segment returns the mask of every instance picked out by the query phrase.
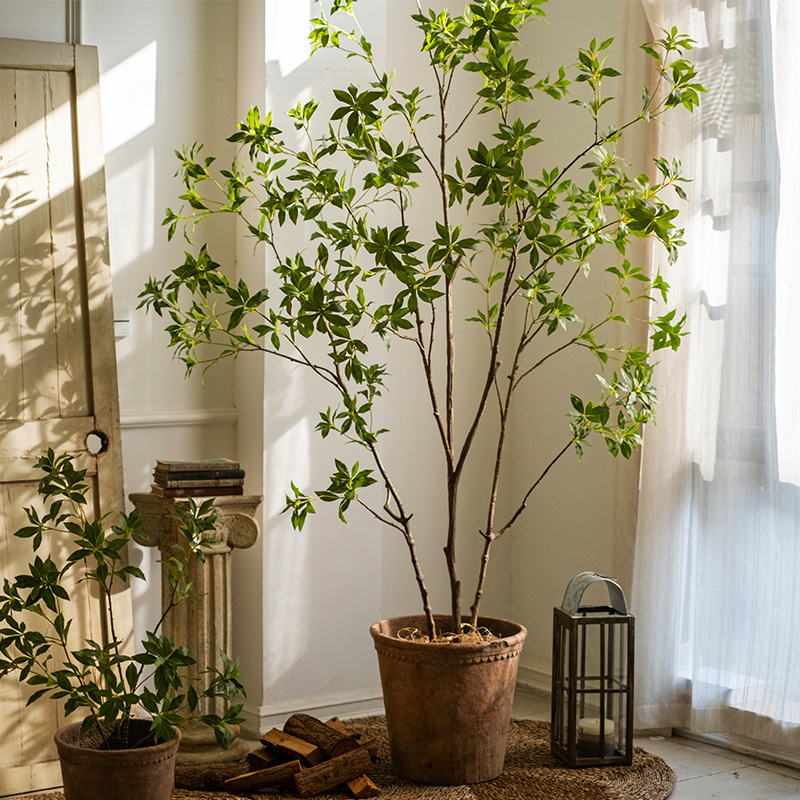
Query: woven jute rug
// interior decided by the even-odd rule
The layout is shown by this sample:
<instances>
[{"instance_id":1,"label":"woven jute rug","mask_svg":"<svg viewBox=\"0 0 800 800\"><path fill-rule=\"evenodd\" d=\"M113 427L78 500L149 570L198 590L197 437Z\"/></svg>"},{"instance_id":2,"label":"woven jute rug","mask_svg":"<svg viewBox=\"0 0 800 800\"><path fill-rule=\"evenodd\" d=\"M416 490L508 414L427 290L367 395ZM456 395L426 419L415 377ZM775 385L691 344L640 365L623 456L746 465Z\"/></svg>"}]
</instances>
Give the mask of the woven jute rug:
<instances>
[{"instance_id":1,"label":"woven jute rug","mask_svg":"<svg viewBox=\"0 0 800 800\"><path fill-rule=\"evenodd\" d=\"M510 728L504 772L499 778L486 783L455 787L423 786L402 780L392 774L386 737L385 718L371 717L347 723L353 732L379 740L379 758L369 776L382 790L380 797L384 800L663 800L671 794L675 785L675 774L662 759L640 748L634 748L633 764L628 767L606 767L571 770L563 767L550 753L550 723L527 720L513 720ZM172 795L172 800L244 800L241 796L214 790L228 777L248 770L246 762L238 762L222 767L178 767L176 777L177 788ZM277 800L297 798L296 794L285 788L272 788L247 796L255 800ZM350 794L343 788L334 792L317 795L320 800L341 800ZM61 792L30 796L27 800L64 800Z\"/></svg>"}]
</instances>

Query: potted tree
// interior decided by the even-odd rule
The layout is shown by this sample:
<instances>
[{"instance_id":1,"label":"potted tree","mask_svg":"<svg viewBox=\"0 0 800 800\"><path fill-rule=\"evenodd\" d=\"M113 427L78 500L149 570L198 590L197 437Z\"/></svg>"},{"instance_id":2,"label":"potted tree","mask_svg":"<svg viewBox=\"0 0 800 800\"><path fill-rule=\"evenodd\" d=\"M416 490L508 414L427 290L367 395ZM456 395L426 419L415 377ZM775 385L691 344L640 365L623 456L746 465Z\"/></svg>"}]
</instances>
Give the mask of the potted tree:
<instances>
[{"instance_id":1,"label":"potted tree","mask_svg":"<svg viewBox=\"0 0 800 800\"><path fill-rule=\"evenodd\" d=\"M121 524L104 527L105 519L91 519L87 512L86 471L75 469L70 454L56 455L51 448L35 465L45 472L37 489L45 508L26 507L29 524L15 532L15 536L30 539L33 556L26 573L5 581L0 598L0 676L14 674L35 689L27 704L46 698L64 701L64 714L83 713L82 720L63 727L54 735L61 763L65 800L103 800L110 797L126 800L168 800L173 789L175 757L180 741L179 726L195 716L213 728L218 745L229 748L232 736L228 726L240 723L238 698L245 693L238 679L238 665L222 653L223 669L211 669L201 685L182 676L182 670L195 662L187 648L158 633L162 623L174 606L193 592L186 576L189 558L204 559L203 549L210 541L205 535L214 525L213 501L176 507L185 544L161 565L167 572L172 595L157 625L145 637L138 652L128 653L115 624L113 596L133 578L145 579L140 569L127 563L124 554L129 539L143 527L137 512L122 516ZM75 573L96 588L106 610L107 641L77 641L71 630L73 615L67 586ZM223 716L197 714L200 698L223 698L227 705ZM63 558L39 555L39 549L49 550L67 552Z\"/></svg>"},{"instance_id":2,"label":"potted tree","mask_svg":"<svg viewBox=\"0 0 800 800\"><path fill-rule=\"evenodd\" d=\"M612 456L631 457L655 408L652 352L679 346L685 321L671 308L652 321L650 342L611 343L609 329L638 315L636 305L668 296L667 282L624 257L630 240L655 238L673 261L682 238L668 197L683 196L679 163L656 157L652 176L630 174L614 147L628 130L682 106L692 112L702 88L685 54L693 42L673 29L642 49L653 59L658 84L644 91L642 105L630 121L607 125L607 82L621 74L606 62L611 40L590 42L571 67L538 77L515 49L524 23L544 16L543 0L473 0L461 15L419 8L412 16L436 86L432 96L377 69L372 46L357 23L354 0L336 0L312 22L313 49L328 48L364 62L372 77L365 85L336 88L329 109L314 98L287 111L306 144L293 146L271 116L253 108L229 140L242 146L231 168L220 170L196 143L177 153L184 189L179 210L167 209L165 221L171 239L180 226L191 244L197 223L210 215L233 213L266 251L275 291L230 280L203 243L164 279L149 278L140 304L165 317L171 346L190 371L253 350L313 372L334 400L320 409L317 430L322 437L335 436L363 451L361 460L336 459L327 486L312 492L291 482L285 502L295 528L302 528L317 501L337 504L341 520L357 505L404 538L419 590L422 614L373 625L382 674L394 768L403 776L425 782L462 783L491 779L501 771L518 651L526 633L518 624L479 617L491 548L516 523L552 466L573 448L579 456L590 437L601 439ZM404 412L432 417L441 451L448 526L441 532L451 599L449 614L435 615L418 557L410 504L380 455L390 433L375 424L372 412L393 400L382 355L389 342L414 352L430 403ZM534 380L543 364L563 351L581 349L594 357L589 368L600 373L595 397L570 396L569 442L529 478L526 491L501 519L498 504L509 425L520 386ZM483 544L478 579L466 612L459 570L460 486L468 463L487 456L475 444L484 429L494 438L484 516L478 528ZM561 164L537 164L537 120L524 112L537 95L579 105L588 117L586 144ZM456 354L466 340L456 317L467 306L466 321L484 331L483 376L472 397L456 396ZM575 286L584 278L594 279L609 302L600 317L590 318L574 305ZM412 222L409 210L416 196L432 191L439 197L437 219ZM451 120L454 91L478 78L474 102L467 112ZM617 252L618 262L598 275L589 270L593 255L600 247ZM286 252L280 229L302 225L308 246ZM491 122L490 135L464 140L470 119L484 113ZM456 433L456 406L467 421L462 435ZM458 741L432 753L432 741ZM453 668L459 676L450 682L443 674Z\"/></svg>"}]
</instances>

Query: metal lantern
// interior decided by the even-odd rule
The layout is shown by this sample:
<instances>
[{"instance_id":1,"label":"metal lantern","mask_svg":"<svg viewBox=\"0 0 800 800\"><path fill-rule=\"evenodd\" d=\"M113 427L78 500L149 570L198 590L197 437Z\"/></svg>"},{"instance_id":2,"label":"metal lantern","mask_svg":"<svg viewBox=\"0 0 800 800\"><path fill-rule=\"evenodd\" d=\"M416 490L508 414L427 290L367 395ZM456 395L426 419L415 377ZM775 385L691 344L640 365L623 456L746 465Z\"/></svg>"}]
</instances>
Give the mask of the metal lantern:
<instances>
[{"instance_id":1,"label":"metal lantern","mask_svg":"<svg viewBox=\"0 0 800 800\"><path fill-rule=\"evenodd\" d=\"M573 578L566 589L562 606L554 608L551 734L551 753L570 767L632 764L633 746L634 617L628 612L624 595L617 582L593 572L584 572ZM581 606L581 600L587 588L596 581L604 581L608 589L610 604L606 606Z\"/></svg>"}]
</instances>

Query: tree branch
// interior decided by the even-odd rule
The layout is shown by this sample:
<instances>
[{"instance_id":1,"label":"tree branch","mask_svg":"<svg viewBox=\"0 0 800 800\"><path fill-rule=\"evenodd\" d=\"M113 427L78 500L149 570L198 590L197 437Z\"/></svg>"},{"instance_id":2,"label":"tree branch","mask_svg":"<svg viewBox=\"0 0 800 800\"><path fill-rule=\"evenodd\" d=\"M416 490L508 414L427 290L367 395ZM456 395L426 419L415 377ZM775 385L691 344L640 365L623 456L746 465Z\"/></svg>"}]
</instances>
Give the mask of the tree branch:
<instances>
[{"instance_id":1,"label":"tree branch","mask_svg":"<svg viewBox=\"0 0 800 800\"><path fill-rule=\"evenodd\" d=\"M567 443L551 461L526 493L520 505L504 526L494 535L497 539L510 529L525 509L528 501L533 492L556 463L569 449L575 442L574 438Z\"/></svg>"},{"instance_id":2,"label":"tree branch","mask_svg":"<svg viewBox=\"0 0 800 800\"><path fill-rule=\"evenodd\" d=\"M474 439L485 409L500 363L498 359L500 341L509 301L514 294L510 290L516 268L517 256L516 249L513 249L509 258L509 264L503 284L501 300L498 306L498 315L486 378L475 414L461 449L456 466L456 472L460 474L463 469L465 461Z\"/></svg>"},{"instance_id":3,"label":"tree branch","mask_svg":"<svg viewBox=\"0 0 800 800\"><path fill-rule=\"evenodd\" d=\"M481 99L479 96L476 100L453 132L453 133L448 136L446 140L448 142L454 138L459 132L473 112L476 107L480 104Z\"/></svg>"}]
</instances>

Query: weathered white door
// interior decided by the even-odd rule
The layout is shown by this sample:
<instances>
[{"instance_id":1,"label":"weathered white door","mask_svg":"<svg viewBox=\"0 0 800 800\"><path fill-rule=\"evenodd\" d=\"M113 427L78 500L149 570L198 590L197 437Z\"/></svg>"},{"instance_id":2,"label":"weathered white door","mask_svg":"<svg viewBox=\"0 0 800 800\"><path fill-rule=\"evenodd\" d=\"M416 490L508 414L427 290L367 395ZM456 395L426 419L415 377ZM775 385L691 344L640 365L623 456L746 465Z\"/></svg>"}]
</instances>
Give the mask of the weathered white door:
<instances>
[{"instance_id":1,"label":"weathered white door","mask_svg":"<svg viewBox=\"0 0 800 800\"><path fill-rule=\"evenodd\" d=\"M92 476L95 513L117 512L123 508L123 494L110 273L107 261L107 226L96 48L0 38L0 580L22 573L28 560L30 543L11 534L26 522L22 507L35 502L39 474L32 466L47 448L76 454ZM56 703L44 700L25 708L29 690L14 678L0 680L0 796L61 784L52 735L64 718ZM98 641L104 637L105 618L98 602L81 583L72 594L81 600L72 629L76 637L90 634ZM130 630L129 597L118 598L126 631Z\"/></svg>"}]
</instances>

